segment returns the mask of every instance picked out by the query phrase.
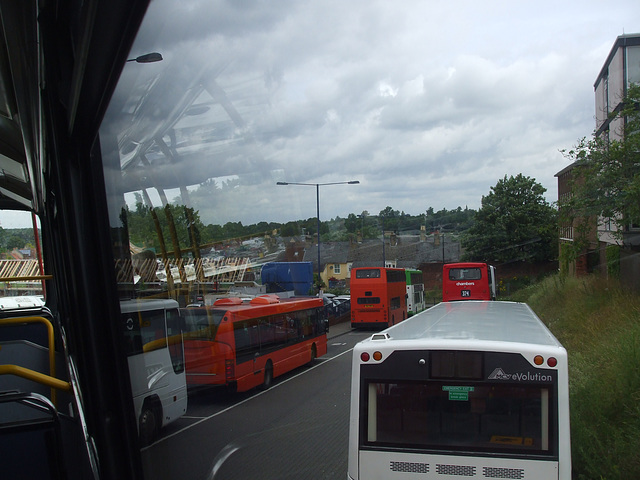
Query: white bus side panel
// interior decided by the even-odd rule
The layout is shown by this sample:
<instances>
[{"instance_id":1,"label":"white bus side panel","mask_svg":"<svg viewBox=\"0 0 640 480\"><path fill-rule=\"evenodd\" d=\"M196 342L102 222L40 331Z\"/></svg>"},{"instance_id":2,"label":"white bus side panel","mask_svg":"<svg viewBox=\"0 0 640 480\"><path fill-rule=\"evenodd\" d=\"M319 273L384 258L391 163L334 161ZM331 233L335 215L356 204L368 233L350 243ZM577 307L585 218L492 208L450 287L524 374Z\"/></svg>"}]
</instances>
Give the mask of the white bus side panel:
<instances>
[{"instance_id":1,"label":"white bus side panel","mask_svg":"<svg viewBox=\"0 0 640 480\"><path fill-rule=\"evenodd\" d=\"M157 350L143 354L135 355L128 358L132 391L136 418L139 418L145 399L152 395L157 395L161 403L163 411L162 427L186 413L187 399L187 391L185 387L185 373L175 374L172 365L167 348L162 348Z\"/></svg>"},{"instance_id":2,"label":"white bus side panel","mask_svg":"<svg viewBox=\"0 0 640 480\"><path fill-rule=\"evenodd\" d=\"M453 479L488 478L534 480L559 480L558 461L549 461L499 458L491 457L471 457L446 455L433 455L372 451L359 451L359 475L356 480L433 479Z\"/></svg>"}]
</instances>

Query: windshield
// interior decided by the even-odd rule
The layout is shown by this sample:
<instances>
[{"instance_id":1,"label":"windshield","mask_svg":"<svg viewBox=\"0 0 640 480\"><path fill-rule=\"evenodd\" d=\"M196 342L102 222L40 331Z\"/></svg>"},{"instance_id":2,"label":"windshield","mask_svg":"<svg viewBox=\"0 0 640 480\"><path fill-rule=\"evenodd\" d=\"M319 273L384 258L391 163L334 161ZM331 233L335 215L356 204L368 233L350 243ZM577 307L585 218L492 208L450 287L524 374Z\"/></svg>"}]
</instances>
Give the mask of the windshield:
<instances>
[{"instance_id":1,"label":"windshield","mask_svg":"<svg viewBox=\"0 0 640 480\"><path fill-rule=\"evenodd\" d=\"M41 248L42 240L42 233L40 229L40 222L37 216L28 212L18 211L0 210L0 295L1 299L0 310L8 311L14 309L36 308L44 306L46 291L44 287L44 282L47 277Z\"/></svg>"},{"instance_id":2,"label":"windshield","mask_svg":"<svg viewBox=\"0 0 640 480\"><path fill-rule=\"evenodd\" d=\"M180 306L186 374L176 380L188 394L188 407L171 418L137 404L136 421L142 430L150 416L158 423L147 433L141 455L146 478L343 478L346 471L347 433L348 405L331 419L319 415L333 408L321 394L349 402L349 367L326 384L315 383L297 390L284 372L319 374L337 347L336 365L354 343L327 341L324 327L350 322L350 312L329 304L305 324L283 306L275 323L258 313L239 323L211 306L226 297L230 309L265 294L264 304L279 303L287 296L349 295L351 268L359 268L357 278L379 278L383 267L422 270L430 298L442 298L442 265L464 261L493 262L506 273L527 262L544 264L539 271L515 270L508 277L522 278L557 269L557 172L567 164L560 151L593 130L593 82L612 40L611 32L602 32L597 42L586 42L584 31L600 22L601 5L586 20L573 9L556 12L557 4L517 6L511 2L463 2L457 7L445 2L246 2L153 0L150 4L101 125L99 141L119 298L176 299ZM390 308L405 311L375 313L388 326L407 317L404 291L390 300ZM540 392L501 390L498 396L526 408ZM169 361L142 357L136 374L146 382L161 381L152 364ZM489 218L478 213L485 205L500 217L504 229L498 233L473 224ZM283 277L269 282L269 291L261 281L261 268L272 261L283 265ZM284 382L280 395L243 403L251 394L270 388L274 381ZM374 312L382 301L370 293L351 305ZM480 279L480 269L451 270L451 279ZM286 263L306 262L312 266L297 277ZM518 206L506 213L500 200L516 197ZM283 424L271 423L286 413L293 415ZM174 397L168 393L161 403L169 409ZM404 271L397 271L398 282L406 280ZM537 205L533 214L521 206Z\"/></svg>"}]
</instances>

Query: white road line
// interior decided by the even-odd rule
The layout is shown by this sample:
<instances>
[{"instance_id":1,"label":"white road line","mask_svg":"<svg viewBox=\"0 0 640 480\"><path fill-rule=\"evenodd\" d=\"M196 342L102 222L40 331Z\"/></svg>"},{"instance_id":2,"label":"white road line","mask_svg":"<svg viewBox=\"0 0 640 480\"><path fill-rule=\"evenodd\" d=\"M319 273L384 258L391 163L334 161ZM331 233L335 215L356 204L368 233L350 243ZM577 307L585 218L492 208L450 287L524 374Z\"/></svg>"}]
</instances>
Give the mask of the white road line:
<instances>
[{"instance_id":1,"label":"white road line","mask_svg":"<svg viewBox=\"0 0 640 480\"><path fill-rule=\"evenodd\" d=\"M156 444L168 439L189 429L201 423L231 410L236 407L241 405L268 392L285 384L290 381L311 371L329 362L338 358L347 353L351 352L354 349L352 348L341 353L329 358L322 358L323 361L297 374L270 387L268 390L262 391L233 405L211 415L206 417L189 417L185 416L182 418L200 418L196 422L168 435L148 446L141 449L144 450Z\"/></svg>"}]
</instances>

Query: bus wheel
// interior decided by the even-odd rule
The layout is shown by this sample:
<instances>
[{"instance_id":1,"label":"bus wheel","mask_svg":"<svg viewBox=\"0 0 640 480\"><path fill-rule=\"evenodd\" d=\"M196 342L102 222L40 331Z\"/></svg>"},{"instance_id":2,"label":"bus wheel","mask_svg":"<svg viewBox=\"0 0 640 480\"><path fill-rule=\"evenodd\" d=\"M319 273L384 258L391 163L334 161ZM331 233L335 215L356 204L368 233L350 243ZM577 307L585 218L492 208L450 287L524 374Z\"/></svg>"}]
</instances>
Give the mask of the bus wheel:
<instances>
[{"instance_id":1,"label":"bus wheel","mask_svg":"<svg viewBox=\"0 0 640 480\"><path fill-rule=\"evenodd\" d=\"M268 360L264 370L264 378L262 386L262 390L266 390L270 388L272 384L273 380L273 366L271 360Z\"/></svg>"},{"instance_id":2,"label":"bus wheel","mask_svg":"<svg viewBox=\"0 0 640 480\"><path fill-rule=\"evenodd\" d=\"M313 366L317 357L317 353L316 346L314 343L311 348L311 357L309 362L308 363L309 366Z\"/></svg>"},{"instance_id":3,"label":"bus wheel","mask_svg":"<svg viewBox=\"0 0 640 480\"><path fill-rule=\"evenodd\" d=\"M144 404L139 421L139 435L141 446L146 446L151 444L156 437L157 431L157 419L152 409L148 404Z\"/></svg>"}]
</instances>

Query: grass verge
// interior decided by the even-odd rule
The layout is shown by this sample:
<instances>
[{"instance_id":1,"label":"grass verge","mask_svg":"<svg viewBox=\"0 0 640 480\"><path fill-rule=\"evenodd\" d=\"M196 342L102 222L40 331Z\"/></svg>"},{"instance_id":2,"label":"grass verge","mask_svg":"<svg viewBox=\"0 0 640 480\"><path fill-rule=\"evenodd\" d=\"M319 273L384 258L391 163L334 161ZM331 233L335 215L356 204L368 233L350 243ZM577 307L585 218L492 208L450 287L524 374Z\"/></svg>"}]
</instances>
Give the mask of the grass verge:
<instances>
[{"instance_id":1,"label":"grass verge","mask_svg":"<svg viewBox=\"0 0 640 480\"><path fill-rule=\"evenodd\" d=\"M555 275L517 292L511 299L528 303L565 347L569 355L571 425L573 478L581 480L592 479L623 480L640 478L640 296L622 289L617 283L596 277L572 278Z\"/></svg>"}]
</instances>

